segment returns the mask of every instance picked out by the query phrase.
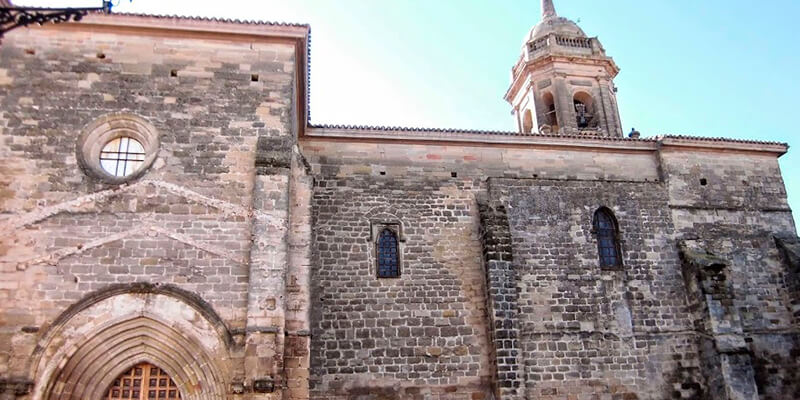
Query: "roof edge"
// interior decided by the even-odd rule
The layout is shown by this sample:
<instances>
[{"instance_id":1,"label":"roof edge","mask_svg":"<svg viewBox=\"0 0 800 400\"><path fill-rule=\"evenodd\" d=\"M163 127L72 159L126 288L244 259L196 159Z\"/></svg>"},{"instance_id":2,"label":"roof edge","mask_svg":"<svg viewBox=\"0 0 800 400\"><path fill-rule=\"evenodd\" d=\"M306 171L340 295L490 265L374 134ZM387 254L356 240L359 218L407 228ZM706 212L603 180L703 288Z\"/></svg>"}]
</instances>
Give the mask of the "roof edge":
<instances>
[{"instance_id":1,"label":"roof edge","mask_svg":"<svg viewBox=\"0 0 800 400\"><path fill-rule=\"evenodd\" d=\"M655 151L658 143L650 139L629 139L592 136L540 134L528 134L513 132L430 128L412 128L330 125L310 125L306 131L306 138L316 139L393 141L423 143L452 143L468 145L487 145L546 146L580 148L604 148L631 151Z\"/></svg>"},{"instance_id":2,"label":"roof edge","mask_svg":"<svg viewBox=\"0 0 800 400\"><path fill-rule=\"evenodd\" d=\"M404 140L439 142L443 141L494 144L499 143L522 144L553 144L572 147L603 147L624 148L634 150L654 150L658 147L670 146L717 150L727 150L774 153L779 156L786 153L789 147L787 143L752 140L676 135L662 135L644 138L631 138L579 135L546 134L534 133L530 134L506 131L455 129L415 127L396 127L353 125L309 124L306 136L313 138Z\"/></svg>"},{"instance_id":3,"label":"roof edge","mask_svg":"<svg viewBox=\"0 0 800 400\"><path fill-rule=\"evenodd\" d=\"M254 36L275 37L298 40L306 40L310 33L310 25L306 24L233 19L151 14L129 13L118 13L106 14L98 12L83 17L80 22L64 24L60 26L70 25L74 26L87 25L106 25L119 27L167 30L182 32L200 32Z\"/></svg>"},{"instance_id":4,"label":"roof edge","mask_svg":"<svg viewBox=\"0 0 800 400\"><path fill-rule=\"evenodd\" d=\"M727 138L719 137L706 137L682 135L667 134L657 136L653 139L658 141L662 147L702 148L716 150L733 150L753 152L762 152L775 154L779 157L788 152L789 146L787 143L755 140Z\"/></svg>"}]
</instances>

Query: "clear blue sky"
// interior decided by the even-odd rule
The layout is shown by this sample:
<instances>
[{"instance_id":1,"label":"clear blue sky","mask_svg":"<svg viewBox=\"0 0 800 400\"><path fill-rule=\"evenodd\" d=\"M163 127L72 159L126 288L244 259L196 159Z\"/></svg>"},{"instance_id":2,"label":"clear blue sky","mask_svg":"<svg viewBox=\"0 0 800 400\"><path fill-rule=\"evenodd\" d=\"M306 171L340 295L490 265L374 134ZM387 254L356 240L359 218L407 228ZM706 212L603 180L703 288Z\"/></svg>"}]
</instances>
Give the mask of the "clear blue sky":
<instances>
[{"instance_id":1,"label":"clear blue sky","mask_svg":"<svg viewBox=\"0 0 800 400\"><path fill-rule=\"evenodd\" d=\"M501 99L509 83L509 70L520 54L522 38L539 19L539 0L260 0L194 1L135 0L119 4L118 11L208 16L308 23L312 26L311 118L314 123L330 123L514 130L510 107ZM554 0L558 14L576 20L590 36L597 36L622 70L616 80L624 132L634 126L646 136L669 133L789 142L793 147L780 161L796 222L800 220L800 138L794 133L800 123L800 106L794 97L800 93L800 47L796 25L800 10L800 0L753 1L749 0ZM29 1L24 4L79 4L79 1Z\"/></svg>"}]
</instances>

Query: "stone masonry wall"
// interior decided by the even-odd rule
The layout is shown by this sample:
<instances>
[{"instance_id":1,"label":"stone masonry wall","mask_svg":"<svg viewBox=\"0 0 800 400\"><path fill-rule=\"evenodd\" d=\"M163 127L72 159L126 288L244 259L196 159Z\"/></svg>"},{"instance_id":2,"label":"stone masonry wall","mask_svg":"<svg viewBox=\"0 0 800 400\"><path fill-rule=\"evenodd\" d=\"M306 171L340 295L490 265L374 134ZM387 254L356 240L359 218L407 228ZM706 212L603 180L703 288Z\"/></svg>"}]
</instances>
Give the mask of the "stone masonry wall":
<instances>
[{"instance_id":1,"label":"stone masonry wall","mask_svg":"<svg viewBox=\"0 0 800 400\"><path fill-rule=\"evenodd\" d=\"M672 224L665 187L658 183L570 181L533 179L489 179L489 197L503 203L508 211L513 243L514 263L519 275L520 324L526 397L530 399L565 399L580 396L622 396L627 399L702 398L705 391L697 357L696 338L692 331L691 320L686 316L685 297L678 256L672 237ZM592 222L594 212L603 205L613 211L619 224L623 265L619 268L600 268Z\"/></svg>"},{"instance_id":2,"label":"stone masonry wall","mask_svg":"<svg viewBox=\"0 0 800 400\"><path fill-rule=\"evenodd\" d=\"M677 247L678 239L699 239L695 226L737 254L731 268L736 310L742 311L760 393L765 398L780 398L780 390L794 391L795 322L791 322L791 297L783 280L783 267L772 234L795 235L774 154L734 153L715 158L704 152L666 148L653 157L637 154L570 152L527 150L510 148L379 143L337 143L315 140L302 145L319 175L336 177L336 188L317 189L317 194L332 192L358 195L357 199L375 199L386 186L403 199L418 192L406 190L410 177L445 180L448 176L473 179L472 189L478 196L489 195L486 204L506 210L513 240L513 270L519 278L517 296L508 296L488 287L487 303L516 297L519 318L510 324L520 331L522 396L526 398L564 399L596 396L632 399L691 398L719 398L717 382L708 382L704 373L714 368L734 368L700 358L701 348L712 347L706 354L715 354L714 343L704 338L688 300ZM623 268L599 268L591 215L602 205L611 208L619 221ZM496 373L501 373L498 348L493 351ZM354 185L353 174L373 183ZM336 210L355 203L347 196ZM507 327L503 326L490 328L494 335ZM513 371L515 366L502 367L504 372ZM712 251L726 253L712 244Z\"/></svg>"},{"instance_id":3,"label":"stone masonry wall","mask_svg":"<svg viewBox=\"0 0 800 400\"><path fill-rule=\"evenodd\" d=\"M782 399L800 397L797 357L800 352L796 317L792 314L791 293L787 277L789 269L776 244L774 236L796 237L795 227L786 200L785 191L776 158L768 156L716 153L682 153L669 151L662 154L663 165L670 192L669 206L675 222L676 238L695 241L713 254L729 263L729 279L732 283L733 307L738 312L753 363L760 399Z\"/></svg>"},{"instance_id":4,"label":"stone masonry wall","mask_svg":"<svg viewBox=\"0 0 800 400\"><path fill-rule=\"evenodd\" d=\"M205 300L235 337L234 356L242 357L248 309L254 179L258 137L291 138L294 61L293 45L195 38L96 32L50 27L46 29L18 29L3 38L0 55L0 269L0 378L30 378L29 360L37 341L59 314L81 298L108 285L141 282L176 286ZM154 165L140 180L120 186L107 185L83 173L76 160L76 141L84 126L101 116L121 112L137 115L152 124L160 133L160 151ZM274 198L285 197L288 189L285 176L282 187L258 195L261 214L269 219ZM260 307L269 307L283 293L260 293ZM274 215L284 233L274 240L285 240L286 211ZM242 363L235 363L227 379L244 374Z\"/></svg>"},{"instance_id":5,"label":"stone masonry wall","mask_svg":"<svg viewBox=\"0 0 800 400\"><path fill-rule=\"evenodd\" d=\"M325 139L325 128L296 142L294 42L260 41L252 31L246 36L128 28L117 31L94 25L71 24L16 30L2 38L0 60L0 392L13 387L23 399L40 398L54 386L64 393L120 366L126 350L104 352L99 344L120 339L129 328L141 334L148 350L173 367L185 398L378 400L601 399L722 399L734 382L726 368L751 373L761 399L800 397L797 279L774 237L797 238L775 153L736 150L717 152L659 141L540 138L509 137L480 143L463 132L432 132L430 138L396 141L400 137ZM122 113L143 119L159 133L158 158L142 177L119 186L91 176L78 160L78 138L93 121ZM697 327L715 323L689 298L676 243L688 241L726 261L723 322L737 320L745 343L734 357L720 357L719 342ZM591 217L601 205L613 211L619 223L623 266L600 267ZM399 230L401 277L377 279L374 232L386 223ZM178 352L193 356L185 370L169 355ZM106 360L89 367L71 354ZM453 146L440 140L472 140ZM205 386L197 380L201 375L214 382Z\"/></svg>"},{"instance_id":6,"label":"stone masonry wall","mask_svg":"<svg viewBox=\"0 0 800 400\"><path fill-rule=\"evenodd\" d=\"M490 370L483 277L476 202L470 190L474 183L471 179L433 179L422 176L390 177L363 175L336 177L336 166L318 166L313 201L314 229L312 288L311 399L489 399ZM400 249L402 256L401 277L377 279L370 224L400 222L402 231Z\"/></svg>"}]
</instances>

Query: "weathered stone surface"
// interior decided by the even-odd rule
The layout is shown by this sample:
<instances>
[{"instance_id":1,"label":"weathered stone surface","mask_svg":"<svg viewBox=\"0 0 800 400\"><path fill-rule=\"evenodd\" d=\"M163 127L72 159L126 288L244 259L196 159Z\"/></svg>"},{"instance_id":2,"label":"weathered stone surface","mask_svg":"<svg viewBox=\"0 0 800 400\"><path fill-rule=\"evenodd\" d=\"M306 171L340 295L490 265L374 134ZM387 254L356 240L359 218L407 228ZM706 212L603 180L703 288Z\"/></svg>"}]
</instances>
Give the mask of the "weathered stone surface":
<instances>
[{"instance_id":1,"label":"weathered stone surface","mask_svg":"<svg viewBox=\"0 0 800 400\"><path fill-rule=\"evenodd\" d=\"M490 373L483 277L477 219L477 208L470 193L459 193L455 185L419 177L405 179L366 176L338 177L334 173L317 176L313 201L313 219L314 245L312 265L312 293L311 388L312 398L405 398L414 392L439 391L450 394L446 398L467 398L475 392L487 394ZM371 223L391 223L402 225L401 248L403 253L400 278L377 279L374 243L370 229ZM385 393L385 397L371 397L366 394Z\"/></svg>"},{"instance_id":2,"label":"weathered stone surface","mask_svg":"<svg viewBox=\"0 0 800 400\"><path fill-rule=\"evenodd\" d=\"M16 387L30 380L35 399L49 390L52 398L100 398L113 374L139 356L169 372L187 399L204 398L221 399L240 389L250 398L281 398L283 394L284 309L289 211L293 202L289 191L292 150L297 136L293 105L295 48L291 42L263 43L259 37L276 34L265 28L255 36L218 33L221 39L209 41L203 29L241 29L210 22L192 25L188 36L167 26L157 35L144 35L136 28L162 24L158 19L122 17L135 28L91 31L74 26L16 30L4 36L0 51L0 232L0 379ZM157 158L141 175L121 186L85 173L75 157L80 135L90 123L123 112L152 125L158 133ZM257 396L252 393L253 379L266 377L279 382L276 392ZM130 352L117 352L126 345L124 328L141 334L140 345L130 344ZM295 374L293 398L307 398L307 385ZM89 355L104 360L90 366L78 362ZM294 344L293 358L309 352ZM120 122L108 129L127 129ZM98 26L109 22L99 15ZM260 166L272 169L257 175Z\"/></svg>"},{"instance_id":3,"label":"weathered stone surface","mask_svg":"<svg viewBox=\"0 0 800 400\"><path fill-rule=\"evenodd\" d=\"M569 64L569 74L528 70L530 90L553 91L558 118L574 119L573 88L602 104L604 133L579 136L502 134L456 131L318 127L304 126L304 83L307 27L116 15L87 17L91 25L72 24L14 31L3 38L0 55L0 399L100 399L111 381L139 361L159 365L179 386L184 399L269 400L475 400L542 399L546 400L769 399L800 398L800 281L797 240L777 160L786 145L692 138L621 139L611 77L617 72L594 38L552 36L555 47L606 66L600 78L590 65ZM86 174L75 157L96 150L78 143L86 127L126 128L125 123L103 125L120 112L146 122L158 136L158 152L150 167L123 183ZM595 212L602 207L613 213L622 265L600 266ZM377 278L376 231L390 225L398 237L400 278ZM542 114L543 97L511 99ZM539 36L525 50L539 52Z\"/></svg>"},{"instance_id":4,"label":"weathered stone surface","mask_svg":"<svg viewBox=\"0 0 800 400\"><path fill-rule=\"evenodd\" d=\"M776 244L779 246L786 261L795 271L800 271L800 238L792 237L775 237Z\"/></svg>"},{"instance_id":5,"label":"weathered stone surface","mask_svg":"<svg viewBox=\"0 0 800 400\"><path fill-rule=\"evenodd\" d=\"M495 390L501 398L515 399L520 397L523 378L520 364L521 347L519 329L519 306L517 292L518 276L513 264L512 238L506 210L501 202L481 198L478 202L481 230L481 243L483 251L487 290L487 312L490 318L491 336L494 345L493 360L497 380Z\"/></svg>"}]
</instances>

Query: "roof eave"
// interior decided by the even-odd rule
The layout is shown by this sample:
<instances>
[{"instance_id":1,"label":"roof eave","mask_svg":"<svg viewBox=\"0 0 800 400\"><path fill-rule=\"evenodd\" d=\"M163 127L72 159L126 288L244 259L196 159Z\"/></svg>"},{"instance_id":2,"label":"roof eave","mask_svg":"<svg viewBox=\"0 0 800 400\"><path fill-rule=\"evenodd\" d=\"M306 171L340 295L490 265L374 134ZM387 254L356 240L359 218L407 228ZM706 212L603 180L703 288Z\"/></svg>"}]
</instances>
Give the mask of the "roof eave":
<instances>
[{"instance_id":1,"label":"roof eave","mask_svg":"<svg viewBox=\"0 0 800 400\"><path fill-rule=\"evenodd\" d=\"M74 25L103 25L108 26L166 30L173 31L202 32L250 36L257 36L276 39L305 39L310 31L310 26L307 24L225 19L185 16L146 14L137 14L115 13L111 14L97 13L91 13L76 23L63 24L59 26Z\"/></svg>"},{"instance_id":2,"label":"roof eave","mask_svg":"<svg viewBox=\"0 0 800 400\"><path fill-rule=\"evenodd\" d=\"M730 151L760 153L767 153L779 157L787 153L790 145L784 143L749 140L722 138L696 137L691 136L675 135L663 135L655 138L663 149L675 148L684 150L689 149L721 151Z\"/></svg>"},{"instance_id":3,"label":"roof eave","mask_svg":"<svg viewBox=\"0 0 800 400\"><path fill-rule=\"evenodd\" d=\"M467 145L505 145L529 147L547 147L596 149L600 148L627 151L646 151L650 152L656 150L656 142L650 139L630 139L603 137L543 134L523 134L512 132L417 128L350 126L315 125L309 127L306 137L312 139L323 139L361 141L430 143L443 143Z\"/></svg>"}]
</instances>

